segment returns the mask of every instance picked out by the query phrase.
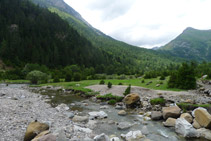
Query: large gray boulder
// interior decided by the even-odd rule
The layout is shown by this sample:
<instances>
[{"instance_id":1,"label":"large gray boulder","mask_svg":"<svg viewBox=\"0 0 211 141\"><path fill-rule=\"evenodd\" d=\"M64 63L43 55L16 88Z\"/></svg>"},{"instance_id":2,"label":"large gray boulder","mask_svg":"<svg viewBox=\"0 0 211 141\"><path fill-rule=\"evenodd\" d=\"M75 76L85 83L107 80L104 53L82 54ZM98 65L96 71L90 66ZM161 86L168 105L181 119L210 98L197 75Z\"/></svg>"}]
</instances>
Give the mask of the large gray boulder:
<instances>
[{"instance_id":1,"label":"large gray boulder","mask_svg":"<svg viewBox=\"0 0 211 141\"><path fill-rule=\"evenodd\" d=\"M154 120L160 120L164 117L163 116L162 112L158 111L152 111L151 114L151 119Z\"/></svg>"},{"instance_id":2,"label":"large gray boulder","mask_svg":"<svg viewBox=\"0 0 211 141\"><path fill-rule=\"evenodd\" d=\"M201 128L202 129L197 129L197 131L202 139L203 138L204 138L208 140L211 140L211 131L209 129Z\"/></svg>"},{"instance_id":3,"label":"large gray boulder","mask_svg":"<svg viewBox=\"0 0 211 141\"><path fill-rule=\"evenodd\" d=\"M128 128L133 127L131 126L133 125L128 122L122 122L118 123L118 124L117 128L121 130L130 129Z\"/></svg>"},{"instance_id":4,"label":"large gray boulder","mask_svg":"<svg viewBox=\"0 0 211 141\"><path fill-rule=\"evenodd\" d=\"M199 134L188 121L183 118L178 118L176 121L175 125L175 129L176 133L177 133L183 136L184 137L191 138L195 137L199 137Z\"/></svg>"},{"instance_id":5,"label":"large gray boulder","mask_svg":"<svg viewBox=\"0 0 211 141\"><path fill-rule=\"evenodd\" d=\"M174 118L178 118L179 117L181 113L181 109L177 106L173 106L171 107L163 107L162 110L163 114L163 118L166 119L170 117Z\"/></svg>"}]
</instances>

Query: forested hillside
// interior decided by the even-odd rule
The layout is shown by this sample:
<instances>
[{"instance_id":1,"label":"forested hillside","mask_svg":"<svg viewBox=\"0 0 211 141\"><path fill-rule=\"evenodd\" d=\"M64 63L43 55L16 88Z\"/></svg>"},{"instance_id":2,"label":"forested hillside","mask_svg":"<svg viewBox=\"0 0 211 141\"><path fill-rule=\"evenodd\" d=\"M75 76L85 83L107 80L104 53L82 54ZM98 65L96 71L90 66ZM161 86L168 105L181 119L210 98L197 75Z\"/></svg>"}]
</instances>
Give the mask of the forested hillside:
<instances>
[{"instance_id":1,"label":"forested hillside","mask_svg":"<svg viewBox=\"0 0 211 141\"><path fill-rule=\"evenodd\" d=\"M171 53L172 55L190 60L203 61L211 61L211 30L199 30L192 28L188 27L190 28L185 29L182 34L180 34L177 38L173 40L169 43L160 49L162 51L167 51L167 53Z\"/></svg>"}]
</instances>

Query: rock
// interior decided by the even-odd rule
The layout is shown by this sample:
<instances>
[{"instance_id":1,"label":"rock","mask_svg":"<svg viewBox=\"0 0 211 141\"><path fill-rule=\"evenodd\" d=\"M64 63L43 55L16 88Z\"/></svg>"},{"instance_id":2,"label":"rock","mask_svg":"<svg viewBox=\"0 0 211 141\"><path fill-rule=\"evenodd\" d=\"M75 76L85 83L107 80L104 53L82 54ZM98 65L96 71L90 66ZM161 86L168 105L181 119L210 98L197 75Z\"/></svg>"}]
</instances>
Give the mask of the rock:
<instances>
[{"instance_id":1,"label":"rock","mask_svg":"<svg viewBox=\"0 0 211 141\"><path fill-rule=\"evenodd\" d=\"M163 116L162 112L158 111L152 111L151 114L151 119L154 120L160 120L164 117Z\"/></svg>"},{"instance_id":2,"label":"rock","mask_svg":"<svg viewBox=\"0 0 211 141\"><path fill-rule=\"evenodd\" d=\"M197 109L196 111L195 109L194 116L195 114L195 119L199 124L200 126L211 129L211 115L206 111L202 109Z\"/></svg>"},{"instance_id":3,"label":"rock","mask_svg":"<svg viewBox=\"0 0 211 141\"><path fill-rule=\"evenodd\" d=\"M151 119L151 118L146 116L142 119L145 121L150 121Z\"/></svg>"},{"instance_id":4,"label":"rock","mask_svg":"<svg viewBox=\"0 0 211 141\"><path fill-rule=\"evenodd\" d=\"M156 84L156 87L160 87L160 84Z\"/></svg>"},{"instance_id":5,"label":"rock","mask_svg":"<svg viewBox=\"0 0 211 141\"><path fill-rule=\"evenodd\" d=\"M88 121L88 117L86 116L79 116L75 115L72 120L72 121L77 122L87 122Z\"/></svg>"},{"instance_id":6,"label":"rock","mask_svg":"<svg viewBox=\"0 0 211 141\"><path fill-rule=\"evenodd\" d=\"M94 137L94 141L110 141L109 137L103 133Z\"/></svg>"},{"instance_id":7,"label":"rock","mask_svg":"<svg viewBox=\"0 0 211 141\"><path fill-rule=\"evenodd\" d=\"M112 141L119 141L121 140L117 137L113 137L109 140Z\"/></svg>"},{"instance_id":8,"label":"rock","mask_svg":"<svg viewBox=\"0 0 211 141\"><path fill-rule=\"evenodd\" d=\"M89 120L87 124L87 128L88 127L91 129L93 129L97 127L97 121L95 120Z\"/></svg>"},{"instance_id":9,"label":"rock","mask_svg":"<svg viewBox=\"0 0 211 141\"><path fill-rule=\"evenodd\" d=\"M34 141L56 141L56 136L55 136L51 134L46 134L48 135L45 135L41 137L40 137L36 140L31 140Z\"/></svg>"},{"instance_id":10,"label":"rock","mask_svg":"<svg viewBox=\"0 0 211 141\"><path fill-rule=\"evenodd\" d=\"M73 130L74 128L74 132L82 132L87 134L91 134L92 132L92 130L88 128L84 128L76 125L75 124Z\"/></svg>"},{"instance_id":11,"label":"rock","mask_svg":"<svg viewBox=\"0 0 211 141\"><path fill-rule=\"evenodd\" d=\"M50 133L51 132L47 130L45 131L44 131L37 135L32 141L38 141L38 137L39 138Z\"/></svg>"},{"instance_id":12,"label":"rock","mask_svg":"<svg viewBox=\"0 0 211 141\"><path fill-rule=\"evenodd\" d=\"M211 140L211 131L207 129L203 128L199 129L197 129L197 133L198 132L200 137L203 138L208 139L206 140Z\"/></svg>"},{"instance_id":13,"label":"rock","mask_svg":"<svg viewBox=\"0 0 211 141\"><path fill-rule=\"evenodd\" d=\"M188 99L183 102L188 103L194 104L194 101L190 99Z\"/></svg>"},{"instance_id":14,"label":"rock","mask_svg":"<svg viewBox=\"0 0 211 141\"><path fill-rule=\"evenodd\" d=\"M195 130L197 129L194 129L192 125L187 121L183 118L179 118L176 120L175 129L176 133L177 133L183 136L184 137L190 138L195 137L199 137L199 133Z\"/></svg>"},{"instance_id":15,"label":"rock","mask_svg":"<svg viewBox=\"0 0 211 141\"><path fill-rule=\"evenodd\" d=\"M174 118L178 118L180 115L181 109L177 106L174 106L170 107L163 107L162 110L163 114L163 118L166 119L170 117Z\"/></svg>"},{"instance_id":16,"label":"rock","mask_svg":"<svg viewBox=\"0 0 211 141\"><path fill-rule=\"evenodd\" d=\"M126 134L121 134L121 137L127 141L137 141L144 137L142 134L143 133L139 130L137 131L131 131Z\"/></svg>"},{"instance_id":17,"label":"rock","mask_svg":"<svg viewBox=\"0 0 211 141\"><path fill-rule=\"evenodd\" d=\"M193 122L193 124L192 124L194 128L198 129L201 128L201 127L198 122L194 119Z\"/></svg>"},{"instance_id":18,"label":"rock","mask_svg":"<svg viewBox=\"0 0 211 141\"><path fill-rule=\"evenodd\" d=\"M193 121L193 120L192 116L188 113L184 113L182 114L181 114L180 118L184 118L186 120L190 123L194 122Z\"/></svg>"},{"instance_id":19,"label":"rock","mask_svg":"<svg viewBox=\"0 0 211 141\"><path fill-rule=\"evenodd\" d=\"M118 123L118 124L117 128L121 130L129 129L129 128L133 126L128 122L122 122Z\"/></svg>"},{"instance_id":20,"label":"rock","mask_svg":"<svg viewBox=\"0 0 211 141\"><path fill-rule=\"evenodd\" d=\"M192 115L195 119L195 111L199 109L207 111L207 109L200 107L197 108L192 111Z\"/></svg>"},{"instance_id":21,"label":"rock","mask_svg":"<svg viewBox=\"0 0 211 141\"><path fill-rule=\"evenodd\" d=\"M149 134L149 130L148 130L147 126L143 126L141 130L142 134L147 135Z\"/></svg>"},{"instance_id":22,"label":"rock","mask_svg":"<svg viewBox=\"0 0 211 141\"><path fill-rule=\"evenodd\" d=\"M101 119L106 118L109 116L103 111L99 111L101 112L89 112L89 119L93 120L94 119L99 119L97 118Z\"/></svg>"},{"instance_id":23,"label":"rock","mask_svg":"<svg viewBox=\"0 0 211 141\"><path fill-rule=\"evenodd\" d=\"M65 104L61 104L59 105L55 108L59 111L65 111L69 110L69 107Z\"/></svg>"},{"instance_id":24,"label":"rock","mask_svg":"<svg viewBox=\"0 0 211 141\"><path fill-rule=\"evenodd\" d=\"M118 112L118 115L123 116L127 115L126 111L124 110L122 110Z\"/></svg>"},{"instance_id":25,"label":"rock","mask_svg":"<svg viewBox=\"0 0 211 141\"><path fill-rule=\"evenodd\" d=\"M164 123L163 121L163 125L167 127L174 127L176 122L176 119L172 118L168 118Z\"/></svg>"},{"instance_id":26,"label":"rock","mask_svg":"<svg viewBox=\"0 0 211 141\"><path fill-rule=\"evenodd\" d=\"M65 114L68 118L72 118L76 115L74 113L70 112L66 112Z\"/></svg>"},{"instance_id":27,"label":"rock","mask_svg":"<svg viewBox=\"0 0 211 141\"><path fill-rule=\"evenodd\" d=\"M140 96L137 94L129 94L126 96L125 97L123 100L123 101L126 105L130 105L135 104L140 101Z\"/></svg>"},{"instance_id":28,"label":"rock","mask_svg":"<svg viewBox=\"0 0 211 141\"><path fill-rule=\"evenodd\" d=\"M36 136L40 133L44 131L49 129L49 126L46 124L38 122L31 122L28 126L25 134L24 141L30 141Z\"/></svg>"},{"instance_id":29,"label":"rock","mask_svg":"<svg viewBox=\"0 0 211 141\"><path fill-rule=\"evenodd\" d=\"M145 107L149 106L150 104L146 101L142 101L142 106Z\"/></svg>"},{"instance_id":30,"label":"rock","mask_svg":"<svg viewBox=\"0 0 211 141\"><path fill-rule=\"evenodd\" d=\"M108 109L110 107L106 105L103 106L101 106L100 109Z\"/></svg>"},{"instance_id":31,"label":"rock","mask_svg":"<svg viewBox=\"0 0 211 141\"><path fill-rule=\"evenodd\" d=\"M144 114L144 116L149 117L151 117L151 112L148 112Z\"/></svg>"}]
</instances>

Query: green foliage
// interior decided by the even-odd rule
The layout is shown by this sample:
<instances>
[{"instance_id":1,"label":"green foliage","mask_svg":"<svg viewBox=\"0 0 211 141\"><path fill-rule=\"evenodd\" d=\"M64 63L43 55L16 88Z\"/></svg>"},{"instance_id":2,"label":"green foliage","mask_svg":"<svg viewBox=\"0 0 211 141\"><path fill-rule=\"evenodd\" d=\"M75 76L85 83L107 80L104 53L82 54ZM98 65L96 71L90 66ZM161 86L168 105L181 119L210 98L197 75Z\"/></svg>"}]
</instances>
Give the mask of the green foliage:
<instances>
[{"instance_id":1,"label":"green foliage","mask_svg":"<svg viewBox=\"0 0 211 141\"><path fill-rule=\"evenodd\" d=\"M97 98L98 99L105 101L112 100L112 99L118 101L116 102L121 102L122 101L124 97L119 96L115 96L110 93L111 94L102 95L98 95Z\"/></svg>"},{"instance_id":2,"label":"green foliage","mask_svg":"<svg viewBox=\"0 0 211 141\"><path fill-rule=\"evenodd\" d=\"M159 105L157 104L164 106L165 106L165 102L166 103L165 99L161 98L155 98L150 100L151 105Z\"/></svg>"},{"instance_id":3,"label":"green foliage","mask_svg":"<svg viewBox=\"0 0 211 141\"><path fill-rule=\"evenodd\" d=\"M107 87L110 88L112 88L112 83L110 82L109 81Z\"/></svg>"},{"instance_id":4,"label":"green foliage","mask_svg":"<svg viewBox=\"0 0 211 141\"><path fill-rule=\"evenodd\" d=\"M59 76L55 75L57 76L54 76L53 82L55 83L60 82L60 80Z\"/></svg>"},{"instance_id":5,"label":"green foliage","mask_svg":"<svg viewBox=\"0 0 211 141\"><path fill-rule=\"evenodd\" d=\"M165 80L165 76L163 75L161 75L160 80Z\"/></svg>"},{"instance_id":6,"label":"green foliage","mask_svg":"<svg viewBox=\"0 0 211 141\"><path fill-rule=\"evenodd\" d=\"M177 72L173 72L170 77L168 84L169 89L170 88L174 88L185 89L187 90L190 89L194 89L196 88L196 84L195 71L194 72L195 67L191 63L190 65L186 63L183 63L182 65Z\"/></svg>"},{"instance_id":7,"label":"green foliage","mask_svg":"<svg viewBox=\"0 0 211 141\"><path fill-rule=\"evenodd\" d=\"M118 82L118 85L122 85L124 84L120 82L119 84Z\"/></svg>"},{"instance_id":8,"label":"green foliage","mask_svg":"<svg viewBox=\"0 0 211 141\"><path fill-rule=\"evenodd\" d=\"M130 86L128 86L123 94L125 96L129 94L130 94L131 90L131 84L128 85Z\"/></svg>"},{"instance_id":9,"label":"green foliage","mask_svg":"<svg viewBox=\"0 0 211 141\"><path fill-rule=\"evenodd\" d=\"M178 106L184 111L194 110L196 108L200 107L207 108L211 107L211 104L197 104L183 103L177 103Z\"/></svg>"},{"instance_id":10,"label":"green foliage","mask_svg":"<svg viewBox=\"0 0 211 141\"><path fill-rule=\"evenodd\" d=\"M112 99L108 101L108 104L113 105L115 105L117 101L113 99Z\"/></svg>"},{"instance_id":11,"label":"green foliage","mask_svg":"<svg viewBox=\"0 0 211 141\"><path fill-rule=\"evenodd\" d=\"M81 74L79 72L75 72L77 73L74 73L73 78L74 81L80 81L81 79Z\"/></svg>"},{"instance_id":12,"label":"green foliage","mask_svg":"<svg viewBox=\"0 0 211 141\"><path fill-rule=\"evenodd\" d=\"M48 75L42 72L35 70L30 72L29 72L26 77L27 80L31 80L29 81L33 84L38 84L38 82L45 82L46 83L49 78L48 79Z\"/></svg>"},{"instance_id":13,"label":"green foliage","mask_svg":"<svg viewBox=\"0 0 211 141\"><path fill-rule=\"evenodd\" d=\"M144 79L140 82L145 83L145 80Z\"/></svg>"},{"instance_id":14,"label":"green foliage","mask_svg":"<svg viewBox=\"0 0 211 141\"><path fill-rule=\"evenodd\" d=\"M104 79L103 81L102 79L99 84L102 85L106 84L105 83Z\"/></svg>"},{"instance_id":15,"label":"green foliage","mask_svg":"<svg viewBox=\"0 0 211 141\"><path fill-rule=\"evenodd\" d=\"M65 81L68 82L70 82L72 80L72 76L71 72L67 72L65 77Z\"/></svg>"}]
</instances>

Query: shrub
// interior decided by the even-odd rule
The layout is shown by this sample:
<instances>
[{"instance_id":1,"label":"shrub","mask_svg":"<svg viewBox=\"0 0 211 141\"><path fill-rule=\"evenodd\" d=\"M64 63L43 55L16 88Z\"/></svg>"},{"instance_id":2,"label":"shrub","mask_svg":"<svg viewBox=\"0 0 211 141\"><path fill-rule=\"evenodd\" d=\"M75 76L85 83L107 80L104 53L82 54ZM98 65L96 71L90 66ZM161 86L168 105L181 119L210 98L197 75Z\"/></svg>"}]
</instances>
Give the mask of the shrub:
<instances>
[{"instance_id":1,"label":"shrub","mask_svg":"<svg viewBox=\"0 0 211 141\"><path fill-rule=\"evenodd\" d=\"M108 101L108 104L113 105L115 105L117 101L113 99L112 99Z\"/></svg>"},{"instance_id":2,"label":"shrub","mask_svg":"<svg viewBox=\"0 0 211 141\"><path fill-rule=\"evenodd\" d=\"M55 83L60 82L59 76L56 75L54 78L53 82Z\"/></svg>"},{"instance_id":3,"label":"shrub","mask_svg":"<svg viewBox=\"0 0 211 141\"><path fill-rule=\"evenodd\" d=\"M144 79L140 82L145 83L145 80Z\"/></svg>"},{"instance_id":4,"label":"shrub","mask_svg":"<svg viewBox=\"0 0 211 141\"><path fill-rule=\"evenodd\" d=\"M67 72L65 76L65 80L66 82L70 82L72 79L72 74L69 72Z\"/></svg>"},{"instance_id":5,"label":"shrub","mask_svg":"<svg viewBox=\"0 0 211 141\"><path fill-rule=\"evenodd\" d=\"M112 87L112 83L110 82L108 82L108 88L111 88Z\"/></svg>"},{"instance_id":6,"label":"shrub","mask_svg":"<svg viewBox=\"0 0 211 141\"><path fill-rule=\"evenodd\" d=\"M128 86L123 94L125 96L129 94L130 94L131 90L131 84L128 85L130 86Z\"/></svg>"},{"instance_id":7,"label":"shrub","mask_svg":"<svg viewBox=\"0 0 211 141\"><path fill-rule=\"evenodd\" d=\"M26 80L27 79L28 81L29 79L31 83L34 84L38 84L39 81L44 82L46 82L48 79L48 75L40 71L35 70L30 72L27 74Z\"/></svg>"},{"instance_id":8,"label":"shrub","mask_svg":"<svg viewBox=\"0 0 211 141\"><path fill-rule=\"evenodd\" d=\"M150 100L151 105L159 105L157 104L164 106L166 102L165 99L161 98L155 98Z\"/></svg>"},{"instance_id":9,"label":"shrub","mask_svg":"<svg viewBox=\"0 0 211 141\"><path fill-rule=\"evenodd\" d=\"M80 81L81 79L81 74L77 72L75 74L74 72L73 80L76 81Z\"/></svg>"},{"instance_id":10,"label":"shrub","mask_svg":"<svg viewBox=\"0 0 211 141\"><path fill-rule=\"evenodd\" d=\"M160 78L160 80L165 80L165 76L163 74Z\"/></svg>"},{"instance_id":11,"label":"shrub","mask_svg":"<svg viewBox=\"0 0 211 141\"><path fill-rule=\"evenodd\" d=\"M121 82L117 85L123 85Z\"/></svg>"},{"instance_id":12,"label":"shrub","mask_svg":"<svg viewBox=\"0 0 211 141\"><path fill-rule=\"evenodd\" d=\"M102 79L99 84L102 85L106 84L105 83L104 79L103 81Z\"/></svg>"},{"instance_id":13,"label":"shrub","mask_svg":"<svg viewBox=\"0 0 211 141\"><path fill-rule=\"evenodd\" d=\"M115 96L110 93L110 94L103 95L99 95L98 94L97 99L102 99L100 100L107 101L113 99L117 101L117 102L121 102L122 101L124 97L119 96Z\"/></svg>"}]
</instances>

